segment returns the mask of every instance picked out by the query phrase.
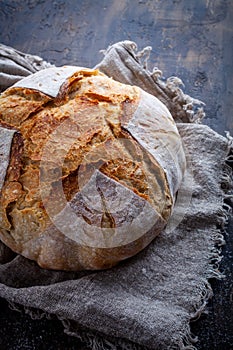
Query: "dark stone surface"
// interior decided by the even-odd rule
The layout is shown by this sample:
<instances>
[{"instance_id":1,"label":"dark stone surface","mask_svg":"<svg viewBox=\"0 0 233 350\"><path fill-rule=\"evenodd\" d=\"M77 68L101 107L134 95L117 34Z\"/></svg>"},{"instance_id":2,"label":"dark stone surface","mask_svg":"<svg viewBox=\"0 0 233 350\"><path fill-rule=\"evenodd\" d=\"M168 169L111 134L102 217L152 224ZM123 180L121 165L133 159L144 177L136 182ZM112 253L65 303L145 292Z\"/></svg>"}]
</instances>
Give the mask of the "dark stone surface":
<instances>
[{"instance_id":1,"label":"dark stone surface","mask_svg":"<svg viewBox=\"0 0 233 350\"><path fill-rule=\"evenodd\" d=\"M126 0L87 0L69 1L59 0L54 1L36 0L28 0L21 2L17 0L1 0L0 5L0 41L28 53L37 54L57 65L70 64L91 67L97 63L101 58L100 50L117 41L129 39L137 42L140 49L149 44L153 47L151 58L151 70L156 64L163 72L165 77L172 75L178 75L185 83L186 91L205 102L207 115L206 123L222 133L226 130L233 129L233 121L228 114L233 107L233 82L232 78L233 64L232 56L233 40L232 29L233 5L231 0L138 0L134 1Z\"/></svg>"},{"instance_id":2,"label":"dark stone surface","mask_svg":"<svg viewBox=\"0 0 233 350\"><path fill-rule=\"evenodd\" d=\"M86 349L77 338L71 337L64 334L62 323L56 319L52 320L40 319L42 320L32 320L30 316L20 312L14 311L8 307L7 301L0 299L0 305L1 309L0 316L0 350L69 350L86 350Z\"/></svg>"},{"instance_id":3,"label":"dark stone surface","mask_svg":"<svg viewBox=\"0 0 233 350\"><path fill-rule=\"evenodd\" d=\"M70 64L91 67L101 59L100 50L117 41L130 40L136 41L140 49L148 45L153 46L149 69L158 66L163 72L164 76L177 75L184 81L186 92L206 103L206 118L204 122L223 135L225 130L233 132L233 93L233 2L228 0L94 0L63 1L27 0L21 2L17 0L1 0L0 5L0 41L27 53L36 54L57 65ZM224 281L211 281L215 296L207 305L208 314L204 314L198 321L192 324L192 331L201 339L197 345L199 350L233 350L233 239L232 235L233 223L227 229L226 238L227 244L223 249L223 258L220 269L227 275ZM77 339L64 335L61 323L55 320L31 320L30 316L10 310L5 301L0 301L0 350L31 349L84 349Z\"/></svg>"},{"instance_id":4,"label":"dark stone surface","mask_svg":"<svg viewBox=\"0 0 233 350\"><path fill-rule=\"evenodd\" d=\"M190 323L193 334L198 335L199 341L196 347L200 350L229 350L233 349L233 241L232 237L233 227L233 219L228 225L225 237L226 244L223 248L222 254L223 258L221 262L220 269L224 274L226 278L222 280L210 280L214 293L214 295L207 305L205 312L198 321Z\"/></svg>"}]
</instances>

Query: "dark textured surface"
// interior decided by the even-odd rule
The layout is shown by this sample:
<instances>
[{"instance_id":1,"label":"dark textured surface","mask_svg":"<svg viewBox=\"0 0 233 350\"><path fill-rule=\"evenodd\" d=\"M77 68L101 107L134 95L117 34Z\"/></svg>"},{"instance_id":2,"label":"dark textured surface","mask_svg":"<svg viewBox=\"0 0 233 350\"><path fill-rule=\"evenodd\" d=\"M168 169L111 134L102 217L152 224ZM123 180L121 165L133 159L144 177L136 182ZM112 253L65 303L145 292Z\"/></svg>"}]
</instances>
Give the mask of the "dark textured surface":
<instances>
[{"instance_id":1,"label":"dark textured surface","mask_svg":"<svg viewBox=\"0 0 233 350\"><path fill-rule=\"evenodd\" d=\"M233 68L232 51L233 44L232 29L233 5L231 0L138 0L134 1L126 0L95 0L61 1L29 0L21 2L17 0L1 0L0 5L0 41L23 51L40 55L45 59L58 65L69 64L91 67L99 61L102 56L98 51L117 41L128 39L136 41L140 48L150 44L153 48L151 59L151 70L155 64L163 71L165 77L172 75L178 75L185 83L186 91L206 102L207 117L206 122L216 130L223 132L233 127L233 121L227 114L233 106L232 92L233 88L232 73Z\"/></svg>"},{"instance_id":2,"label":"dark textured surface","mask_svg":"<svg viewBox=\"0 0 233 350\"><path fill-rule=\"evenodd\" d=\"M232 77L233 67L233 2L225 0L142 0L135 1L125 0L95 0L61 1L29 0L21 2L16 0L1 0L0 5L0 41L28 53L41 55L45 59L57 65L72 64L91 67L102 58L98 51L117 41L129 39L137 42L140 49L149 44L153 47L149 69L156 65L163 71L164 76L177 75L185 82L185 92L205 102L207 115L205 122L215 130L223 134L225 129L233 132L233 119L232 115L233 101L233 81ZM233 224L227 230L226 238L227 244L223 250L224 257L221 264L221 269L227 277L222 281L212 281L214 297L207 306L208 314L204 314L198 321L192 324L192 331L199 336L198 350L233 350L233 274L232 270L233 262ZM4 301L0 302L0 350L31 349L82 349L77 339L63 335L63 328L59 321L31 320L29 316L10 310Z\"/></svg>"}]
</instances>

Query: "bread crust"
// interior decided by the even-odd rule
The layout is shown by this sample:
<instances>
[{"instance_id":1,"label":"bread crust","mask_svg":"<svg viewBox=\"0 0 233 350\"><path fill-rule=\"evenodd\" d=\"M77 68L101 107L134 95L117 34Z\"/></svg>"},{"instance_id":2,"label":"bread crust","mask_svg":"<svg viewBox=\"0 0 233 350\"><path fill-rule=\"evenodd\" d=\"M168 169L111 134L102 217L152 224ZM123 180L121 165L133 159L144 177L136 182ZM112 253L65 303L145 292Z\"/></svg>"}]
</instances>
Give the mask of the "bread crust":
<instances>
[{"instance_id":1,"label":"bread crust","mask_svg":"<svg viewBox=\"0 0 233 350\"><path fill-rule=\"evenodd\" d=\"M163 123L156 128L162 127L175 136L179 157L174 160L180 177L169 177L164 165L158 161L158 155L153 152L151 144L143 142L143 134L148 139L156 134L156 129L145 126L145 131L137 133L143 112L141 108L143 92L139 88L119 83L94 70L75 67L65 68L50 68L22 80L2 94L0 98L0 121L4 130L15 129L14 136L11 141L8 167L3 179L0 201L0 239L14 251L36 261L43 268L66 270L95 269L108 268L137 253L150 243L153 238L160 233L170 216L174 202L174 196L180 182L185 164L180 138L171 116L166 109ZM82 198L89 199L94 196L98 180L102 184L96 193L95 202L85 206ZM79 225L69 231L69 222L74 223L76 217L80 218ZM55 74L59 79L50 83ZM94 210L95 203L101 206ZM151 112L155 113L156 104ZM160 146L159 153L164 150ZM59 219L63 226L59 225Z\"/></svg>"}]
</instances>

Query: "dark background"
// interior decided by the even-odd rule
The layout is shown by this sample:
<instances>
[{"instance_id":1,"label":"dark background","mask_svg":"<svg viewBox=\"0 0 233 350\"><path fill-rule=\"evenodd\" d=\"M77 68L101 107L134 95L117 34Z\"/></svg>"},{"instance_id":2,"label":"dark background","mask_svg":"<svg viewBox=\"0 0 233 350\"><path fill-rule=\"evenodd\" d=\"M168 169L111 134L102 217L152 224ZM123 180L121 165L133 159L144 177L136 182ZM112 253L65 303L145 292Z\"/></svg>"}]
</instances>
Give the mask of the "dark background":
<instances>
[{"instance_id":1,"label":"dark background","mask_svg":"<svg viewBox=\"0 0 233 350\"><path fill-rule=\"evenodd\" d=\"M233 95L233 1L229 0L92 0L63 1L26 0L0 0L0 42L25 52L38 55L57 65L69 64L90 67L98 63L103 56L98 51L115 42L123 40L134 40L140 49L148 45L153 46L149 67L151 71L155 65L163 71L164 78L173 75L180 76L185 85L185 92L206 103L206 117L204 122L223 135L226 129L233 133ZM201 339L197 345L199 350L233 350L233 250L233 222L228 225L225 237L227 243L223 250L223 258L220 268L227 277L221 281L211 280L214 296L207 306L206 311L199 320L191 325L192 331ZM33 320L28 316L9 309L5 301L0 301L0 350L31 349L84 349L78 340L63 334L63 327L59 321Z\"/></svg>"}]
</instances>

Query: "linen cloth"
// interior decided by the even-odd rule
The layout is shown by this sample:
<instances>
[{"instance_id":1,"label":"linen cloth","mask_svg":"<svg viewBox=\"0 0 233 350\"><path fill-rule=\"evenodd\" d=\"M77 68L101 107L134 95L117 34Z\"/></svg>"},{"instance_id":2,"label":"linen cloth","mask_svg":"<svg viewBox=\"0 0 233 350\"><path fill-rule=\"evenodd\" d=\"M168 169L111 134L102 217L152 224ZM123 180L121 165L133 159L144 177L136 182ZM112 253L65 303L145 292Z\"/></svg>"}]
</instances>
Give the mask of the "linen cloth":
<instances>
[{"instance_id":1,"label":"linen cloth","mask_svg":"<svg viewBox=\"0 0 233 350\"><path fill-rule=\"evenodd\" d=\"M18 81L25 77L42 69L51 67L52 65L41 58L41 57L24 53L15 49L0 43L0 92L11 86Z\"/></svg>"},{"instance_id":2,"label":"linen cloth","mask_svg":"<svg viewBox=\"0 0 233 350\"><path fill-rule=\"evenodd\" d=\"M0 266L0 295L16 307L23 308L34 317L58 317L63 323L66 333L79 337L89 349L195 349L196 338L190 334L189 322L200 314L212 292L208 279L213 277L222 278L221 274L218 270L218 264L221 259L220 247L223 242L222 230L231 209L224 201L231 188L231 171L225 162L232 146L230 137L223 137L205 125L198 123L204 115L202 103L184 94L180 88L181 81L177 78L171 78L166 81L161 79L161 72L157 69L150 73L146 66L150 47L138 52L135 43L125 41L113 45L104 52L104 58L97 68L121 82L138 85L161 99L169 108L175 119L184 144L188 166L176 203L173 214L165 230L145 249L135 256L108 270L95 272L89 271L73 272L50 271L39 268L37 264L13 253L1 243L0 258L2 262Z\"/></svg>"}]
</instances>

